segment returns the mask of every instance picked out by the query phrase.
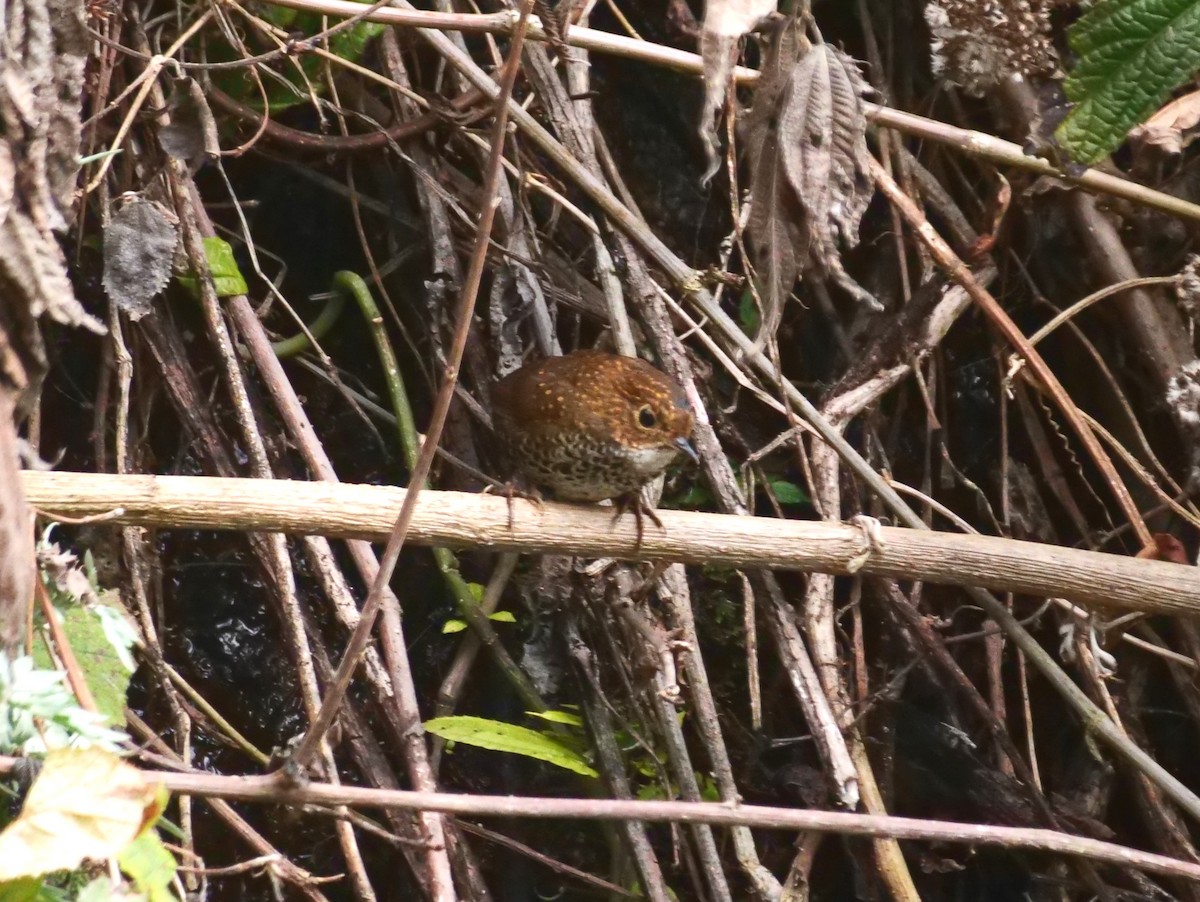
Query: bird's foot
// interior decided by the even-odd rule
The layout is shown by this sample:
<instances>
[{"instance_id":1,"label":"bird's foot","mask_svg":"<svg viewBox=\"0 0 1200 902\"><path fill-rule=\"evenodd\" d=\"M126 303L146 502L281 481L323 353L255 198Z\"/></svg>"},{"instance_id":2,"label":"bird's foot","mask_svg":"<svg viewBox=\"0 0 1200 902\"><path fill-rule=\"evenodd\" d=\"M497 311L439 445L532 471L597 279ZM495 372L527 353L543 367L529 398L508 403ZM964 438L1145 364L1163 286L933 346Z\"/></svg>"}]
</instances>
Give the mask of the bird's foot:
<instances>
[{"instance_id":1,"label":"bird's foot","mask_svg":"<svg viewBox=\"0 0 1200 902\"><path fill-rule=\"evenodd\" d=\"M630 511L634 514L636 526L636 533L635 552L641 549L644 536L644 520L648 518L661 529L666 529L653 507L647 505L639 489L614 498L614 503L616 510L612 521L614 525L626 512Z\"/></svg>"},{"instance_id":2,"label":"bird's foot","mask_svg":"<svg viewBox=\"0 0 1200 902\"><path fill-rule=\"evenodd\" d=\"M529 502L540 509L544 499L536 488L524 488L512 481L509 481L495 486L495 493L505 498L507 503L507 529L512 532L514 525L514 500L519 498ZM489 486L485 491L491 491L493 487Z\"/></svg>"}]
</instances>

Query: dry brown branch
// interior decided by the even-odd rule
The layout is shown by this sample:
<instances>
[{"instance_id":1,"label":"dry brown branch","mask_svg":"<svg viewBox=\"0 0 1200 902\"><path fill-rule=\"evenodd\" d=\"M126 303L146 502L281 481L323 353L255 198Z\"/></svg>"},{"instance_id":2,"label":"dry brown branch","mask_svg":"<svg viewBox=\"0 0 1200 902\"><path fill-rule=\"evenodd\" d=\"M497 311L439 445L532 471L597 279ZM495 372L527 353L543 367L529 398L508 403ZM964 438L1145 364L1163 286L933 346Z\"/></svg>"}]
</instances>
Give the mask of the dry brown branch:
<instances>
[{"instance_id":1,"label":"dry brown branch","mask_svg":"<svg viewBox=\"0 0 1200 902\"><path fill-rule=\"evenodd\" d=\"M636 529L601 507L545 503L540 507L516 501L513 529L509 530L507 499L484 494L429 492L416 507L411 540L422 545L706 563L736 567L759 567L847 574L866 548L863 530L851 525L663 510L664 530L647 530L643 546L635 555ZM25 471L23 483L32 504L51 517L56 511L75 516L123 509L110 523L178 528L264 530L380 541L387 536L406 491L390 487L172 476L112 476L101 474ZM1200 572L1179 565L1009 539L884 527L882 547L868 554L860 569L863 574L958 585L975 585L1039 596L1051 596L1118 609L1193 614L1200 608Z\"/></svg>"},{"instance_id":2,"label":"dry brown branch","mask_svg":"<svg viewBox=\"0 0 1200 902\"><path fill-rule=\"evenodd\" d=\"M391 808L515 818L591 818L611 820L671 821L732 825L747 825L773 829L816 830L851 835L996 845L1081 856L1090 859L1200 881L1200 864L1148 853L1125 846L1047 830L958 823L788 808L712 803L487 796L380 790L314 783L299 788L282 779L271 777L228 777L198 773L185 774L154 772L149 777L160 782L170 791L238 801L290 805L338 805ZM0 756L0 771L8 772L16 759Z\"/></svg>"},{"instance_id":3,"label":"dry brown branch","mask_svg":"<svg viewBox=\"0 0 1200 902\"><path fill-rule=\"evenodd\" d=\"M867 116L877 124L898 130L912 136L953 146L963 152L989 161L1060 179L1095 192L1123 198L1186 218L1200 220L1200 205L1096 169L1089 169L1077 175L1066 173L1045 159L1027 154L1021 146L981 131L962 128L905 111L866 103ZM652 62L661 66L699 75L703 70L702 59L698 54L588 28L572 27L566 38L570 45L593 51ZM419 10L384 8L364 17L368 20L416 27L452 29L496 34L509 34L515 20L512 13L481 15L436 13ZM336 16L361 15L361 5L349 0L279 0L278 5ZM751 84L759 78L759 72L746 67L734 67L734 77L740 84ZM531 24L529 38L547 42L549 38L536 19Z\"/></svg>"}]
</instances>

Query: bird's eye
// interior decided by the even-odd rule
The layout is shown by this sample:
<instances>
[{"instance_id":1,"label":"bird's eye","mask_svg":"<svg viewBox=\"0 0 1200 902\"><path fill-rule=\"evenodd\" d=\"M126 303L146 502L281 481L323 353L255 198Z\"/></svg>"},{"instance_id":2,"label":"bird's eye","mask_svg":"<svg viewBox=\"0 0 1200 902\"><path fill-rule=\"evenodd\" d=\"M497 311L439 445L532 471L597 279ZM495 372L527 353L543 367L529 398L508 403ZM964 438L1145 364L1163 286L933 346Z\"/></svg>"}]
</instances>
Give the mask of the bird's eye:
<instances>
[{"instance_id":1,"label":"bird's eye","mask_svg":"<svg viewBox=\"0 0 1200 902\"><path fill-rule=\"evenodd\" d=\"M643 406L638 413L638 422L644 428L649 429L653 428L657 425L658 421L657 417L652 409L648 406Z\"/></svg>"}]
</instances>

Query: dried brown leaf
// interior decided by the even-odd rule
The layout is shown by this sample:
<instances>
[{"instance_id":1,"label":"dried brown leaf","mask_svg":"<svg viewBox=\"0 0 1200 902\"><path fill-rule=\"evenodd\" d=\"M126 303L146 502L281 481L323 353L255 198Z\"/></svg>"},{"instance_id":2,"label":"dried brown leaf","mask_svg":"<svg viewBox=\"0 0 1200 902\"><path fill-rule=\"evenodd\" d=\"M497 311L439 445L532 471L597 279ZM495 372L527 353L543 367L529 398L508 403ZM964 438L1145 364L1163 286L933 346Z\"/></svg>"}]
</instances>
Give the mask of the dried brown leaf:
<instances>
[{"instance_id":1,"label":"dried brown leaf","mask_svg":"<svg viewBox=\"0 0 1200 902\"><path fill-rule=\"evenodd\" d=\"M207 160L216 158L221 153L215 119L199 82L189 77L174 78L168 105L170 113L170 123L158 130L159 143L169 155L181 161L193 172L199 169Z\"/></svg>"},{"instance_id":2,"label":"dried brown leaf","mask_svg":"<svg viewBox=\"0 0 1200 902\"><path fill-rule=\"evenodd\" d=\"M759 340L774 333L795 279L809 271L836 284L871 309L880 310L880 304L848 276L841 262L838 247L858 244L858 226L874 192L868 173L869 152L865 140L866 119L861 99L867 88L851 58L824 44L809 45L793 21L777 30L764 49L764 73L751 111L746 120L746 143L750 172L750 209L746 227L753 264L759 276L763 310Z\"/></svg>"},{"instance_id":3,"label":"dried brown leaf","mask_svg":"<svg viewBox=\"0 0 1200 902\"><path fill-rule=\"evenodd\" d=\"M176 217L156 203L134 195L114 214L104 230L104 265L103 284L106 292L117 306L135 321L150 312L152 299L169 281L178 238Z\"/></svg>"},{"instance_id":4,"label":"dried brown leaf","mask_svg":"<svg viewBox=\"0 0 1200 902\"><path fill-rule=\"evenodd\" d=\"M1185 135L1184 133L1195 129L1200 123L1200 91L1195 91L1171 101L1155 113L1144 123L1134 128L1130 133L1130 139L1145 145L1154 146L1169 154L1178 154L1196 138L1195 134Z\"/></svg>"},{"instance_id":5,"label":"dried brown leaf","mask_svg":"<svg viewBox=\"0 0 1200 902\"><path fill-rule=\"evenodd\" d=\"M701 117L700 136L706 152L707 167L702 181L707 184L720 167L719 142L716 129L717 115L724 103L733 67L737 57L739 40L776 9L776 0L707 0L701 35L701 51L705 89L705 99Z\"/></svg>"},{"instance_id":6,"label":"dried brown leaf","mask_svg":"<svg viewBox=\"0 0 1200 902\"><path fill-rule=\"evenodd\" d=\"M867 88L851 58L825 44L816 44L799 60L792 73L792 89L780 113L779 124L782 159L787 178L805 214L800 231L806 244L803 254L798 250L802 272L811 266L871 309L882 309L881 305L845 273L836 244L852 247L858 243L858 225L874 191L868 173L868 151L865 139L866 119L861 100Z\"/></svg>"},{"instance_id":7,"label":"dried brown leaf","mask_svg":"<svg viewBox=\"0 0 1200 902\"><path fill-rule=\"evenodd\" d=\"M773 335L780 320L784 304L801 269L796 254L798 239L794 226L802 216L790 194L780 155L778 112L792 86L790 75L795 59L810 45L793 18L780 21L764 35L762 73L756 89L754 104L746 116L743 127L749 175L750 197L746 233L760 288L761 312L759 336Z\"/></svg>"},{"instance_id":8,"label":"dried brown leaf","mask_svg":"<svg viewBox=\"0 0 1200 902\"><path fill-rule=\"evenodd\" d=\"M800 236L796 232L796 222L804 217L792 198L783 168L779 162L778 137L773 131L766 139L758 157L758 166L751 171L751 191L749 216L746 228L759 282L759 294L762 305L759 336L770 336L777 329L787 297L800 272L796 251Z\"/></svg>"},{"instance_id":9,"label":"dried brown leaf","mask_svg":"<svg viewBox=\"0 0 1200 902\"><path fill-rule=\"evenodd\" d=\"M1142 548L1135 556L1140 559L1157 560L1179 564L1186 566L1190 565L1186 549L1179 539L1169 534L1161 533L1153 533L1151 543Z\"/></svg>"},{"instance_id":10,"label":"dried brown leaf","mask_svg":"<svg viewBox=\"0 0 1200 902\"><path fill-rule=\"evenodd\" d=\"M36 558L39 567L46 575L55 588L78 603L94 603L98 601L96 593L77 555L68 550L64 551L57 543L44 540L37 545Z\"/></svg>"},{"instance_id":11,"label":"dried brown leaf","mask_svg":"<svg viewBox=\"0 0 1200 902\"><path fill-rule=\"evenodd\" d=\"M85 858L100 861L115 856L160 815L166 795L141 772L112 753L95 748L58 749L51 752L26 798L20 814L0 834L0 881L77 868Z\"/></svg>"}]
</instances>

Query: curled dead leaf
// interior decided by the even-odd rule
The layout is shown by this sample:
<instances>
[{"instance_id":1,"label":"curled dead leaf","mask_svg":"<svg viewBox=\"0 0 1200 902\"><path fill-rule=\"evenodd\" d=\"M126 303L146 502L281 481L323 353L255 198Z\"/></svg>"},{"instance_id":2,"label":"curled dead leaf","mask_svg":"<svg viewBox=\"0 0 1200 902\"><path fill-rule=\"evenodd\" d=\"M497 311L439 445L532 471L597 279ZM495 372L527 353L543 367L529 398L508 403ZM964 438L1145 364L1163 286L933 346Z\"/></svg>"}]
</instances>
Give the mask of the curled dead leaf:
<instances>
[{"instance_id":1,"label":"curled dead leaf","mask_svg":"<svg viewBox=\"0 0 1200 902\"><path fill-rule=\"evenodd\" d=\"M706 152L707 167L702 180L706 185L720 167L719 142L716 129L717 116L724 103L740 39L776 9L776 0L707 0L701 34L701 50L705 96L700 127L700 136Z\"/></svg>"},{"instance_id":2,"label":"curled dead leaf","mask_svg":"<svg viewBox=\"0 0 1200 902\"><path fill-rule=\"evenodd\" d=\"M1185 547L1179 539L1169 534L1163 533L1153 533L1151 543L1142 548L1135 556L1140 559L1157 560L1185 565L1190 565Z\"/></svg>"},{"instance_id":3,"label":"curled dead leaf","mask_svg":"<svg viewBox=\"0 0 1200 902\"><path fill-rule=\"evenodd\" d=\"M1195 131L1200 122L1200 91L1194 91L1172 101L1161 108L1142 124L1130 131L1130 139L1144 146L1154 146L1169 154L1179 154L1196 139Z\"/></svg>"}]
</instances>

